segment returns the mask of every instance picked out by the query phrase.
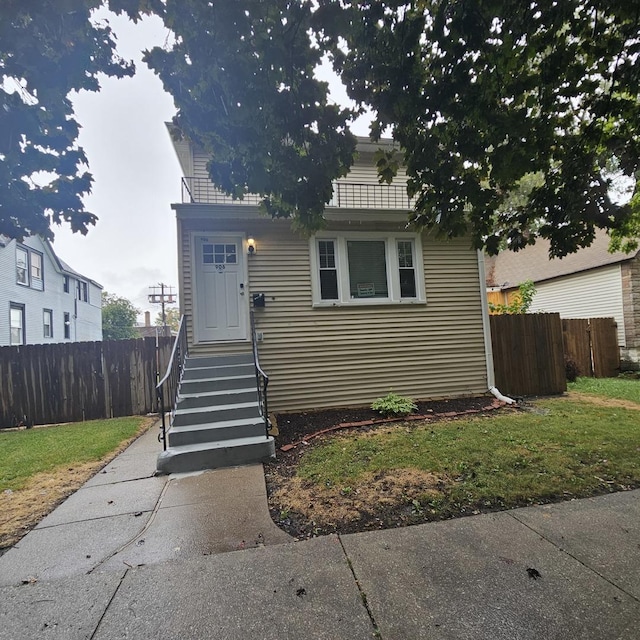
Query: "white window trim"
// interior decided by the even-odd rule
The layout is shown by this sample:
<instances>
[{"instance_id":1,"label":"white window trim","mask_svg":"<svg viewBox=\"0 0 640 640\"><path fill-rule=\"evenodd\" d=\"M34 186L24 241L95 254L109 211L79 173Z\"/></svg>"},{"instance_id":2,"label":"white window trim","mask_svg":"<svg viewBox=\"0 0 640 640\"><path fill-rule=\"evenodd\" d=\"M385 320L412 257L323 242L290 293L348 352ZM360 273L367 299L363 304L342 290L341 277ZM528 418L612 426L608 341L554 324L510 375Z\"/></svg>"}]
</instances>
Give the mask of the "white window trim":
<instances>
[{"instance_id":1,"label":"white window trim","mask_svg":"<svg viewBox=\"0 0 640 640\"><path fill-rule=\"evenodd\" d=\"M401 305L425 304L426 300L421 236L417 233L403 232L336 232L320 231L310 238L310 258L313 307ZM351 299L350 294L347 246L348 240L384 240L386 244L385 253L389 296L385 298L367 298ZM333 240L335 244L336 263L338 282L338 300L321 300L318 240ZM413 244L416 281L416 298L400 298L400 279L397 246L397 240L411 240Z\"/></svg>"}]
</instances>

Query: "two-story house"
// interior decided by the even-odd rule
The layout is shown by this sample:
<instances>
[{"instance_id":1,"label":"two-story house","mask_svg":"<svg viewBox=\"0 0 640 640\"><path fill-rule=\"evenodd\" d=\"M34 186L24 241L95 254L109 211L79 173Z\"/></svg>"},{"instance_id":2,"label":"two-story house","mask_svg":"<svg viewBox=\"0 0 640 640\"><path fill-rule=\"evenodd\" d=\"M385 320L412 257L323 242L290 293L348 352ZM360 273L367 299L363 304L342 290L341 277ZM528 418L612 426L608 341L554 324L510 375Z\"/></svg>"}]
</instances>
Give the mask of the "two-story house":
<instances>
[{"instance_id":1,"label":"two-story house","mask_svg":"<svg viewBox=\"0 0 640 640\"><path fill-rule=\"evenodd\" d=\"M376 149L394 146L392 141L373 142L361 137L356 162L347 176L335 182L333 197L325 210L325 228L312 235L294 230L289 220L268 218L261 213L257 195L236 201L217 191L207 175L208 156L185 140L173 141L183 172L183 202L172 205L177 217L180 308L186 319L186 342L189 354L168 439L169 449L159 458L159 470L178 471L247 462L269 456L274 446L253 422L256 379L251 348L256 347L262 369L268 376L268 409L276 412L365 405L390 391L420 399L484 394L494 383L482 253L473 249L470 237L444 241L408 226L409 201L402 175L391 185L379 183L375 163ZM266 384L258 398L264 416Z\"/></svg>"},{"instance_id":2,"label":"two-story house","mask_svg":"<svg viewBox=\"0 0 640 640\"><path fill-rule=\"evenodd\" d=\"M38 236L27 237L21 242L0 236L0 346L102 340L101 285L78 273L57 257L49 241Z\"/></svg>"}]
</instances>

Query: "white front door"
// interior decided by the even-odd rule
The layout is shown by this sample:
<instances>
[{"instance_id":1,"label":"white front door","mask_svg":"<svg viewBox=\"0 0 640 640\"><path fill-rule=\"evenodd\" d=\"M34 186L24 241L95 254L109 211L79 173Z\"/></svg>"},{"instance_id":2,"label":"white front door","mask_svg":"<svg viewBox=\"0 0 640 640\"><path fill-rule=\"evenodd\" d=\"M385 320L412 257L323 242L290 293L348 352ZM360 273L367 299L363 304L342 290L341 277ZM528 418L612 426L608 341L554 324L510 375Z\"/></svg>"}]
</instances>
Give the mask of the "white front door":
<instances>
[{"instance_id":1,"label":"white front door","mask_svg":"<svg viewBox=\"0 0 640 640\"><path fill-rule=\"evenodd\" d=\"M246 293L244 253L242 236L212 235L194 237L195 279L195 342L243 340L248 338L248 297Z\"/></svg>"}]
</instances>

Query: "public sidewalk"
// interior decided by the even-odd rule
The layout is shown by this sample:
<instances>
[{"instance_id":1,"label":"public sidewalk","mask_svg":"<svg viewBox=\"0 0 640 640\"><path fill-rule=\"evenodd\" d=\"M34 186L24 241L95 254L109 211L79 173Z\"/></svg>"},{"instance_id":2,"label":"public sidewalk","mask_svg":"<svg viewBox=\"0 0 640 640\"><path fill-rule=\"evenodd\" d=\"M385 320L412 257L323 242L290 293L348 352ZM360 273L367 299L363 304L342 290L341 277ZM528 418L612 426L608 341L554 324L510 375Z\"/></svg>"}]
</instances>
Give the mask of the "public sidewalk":
<instances>
[{"instance_id":1,"label":"public sidewalk","mask_svg":"<svg viewBox=\"0 0 640 640\"><path fill-rule=\"evenodd\" d=\"M154 477L157 431L153 428L55 510L0 560L0 639L17 640L37 638L113 640L118 638L191 639L359 639L408 640L413 638L483 640L569 640L638 639L640 635L640 491L390 530L319 538L296 543L269 519L263 473L261 465L178 476Z\"/></svg>"}]
</instances>

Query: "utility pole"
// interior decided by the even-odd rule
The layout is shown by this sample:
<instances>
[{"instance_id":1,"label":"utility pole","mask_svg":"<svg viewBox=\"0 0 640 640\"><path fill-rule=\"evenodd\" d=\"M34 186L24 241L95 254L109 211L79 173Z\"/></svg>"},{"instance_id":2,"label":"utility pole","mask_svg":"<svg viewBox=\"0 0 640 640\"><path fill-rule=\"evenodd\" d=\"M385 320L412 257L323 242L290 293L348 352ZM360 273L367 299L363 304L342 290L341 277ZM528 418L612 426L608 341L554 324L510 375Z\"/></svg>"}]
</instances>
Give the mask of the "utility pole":
<instances>
[{"instance_id":1,"label":"utility pole","mask_svg":"<svg viewBox=\"0 0 640 640\"><path fill-rule=\"evenodd\" d=\"M176 301L176 297L172 286L166 285L163 283L159 283L158 286L149 286L150 292L148 296L148 301L153 304L161 304L162 315L163 335L167 335L166 315L165 308L165 304L174 304Z\"/></svg>"}]
</instances>

